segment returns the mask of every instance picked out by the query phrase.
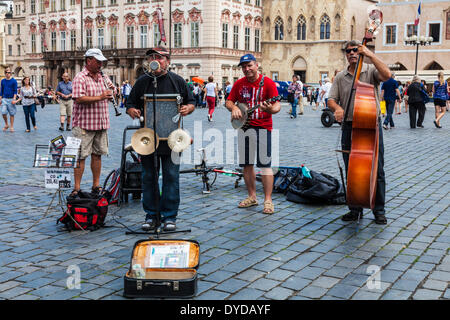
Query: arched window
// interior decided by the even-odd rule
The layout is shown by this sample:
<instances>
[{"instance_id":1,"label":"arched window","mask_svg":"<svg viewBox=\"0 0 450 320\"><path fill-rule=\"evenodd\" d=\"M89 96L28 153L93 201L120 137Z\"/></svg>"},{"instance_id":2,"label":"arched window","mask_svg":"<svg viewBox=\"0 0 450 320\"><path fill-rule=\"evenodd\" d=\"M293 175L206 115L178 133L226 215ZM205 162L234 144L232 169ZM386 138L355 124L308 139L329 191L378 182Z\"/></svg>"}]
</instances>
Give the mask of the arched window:
<instances>
[{"instance_id":1,"label":"arched window","mask_svg":"<svg viewBox=\"0 0 450 320\"><path fill-rule=\"evenodd\" d=\"M330 19L327 15L323 15L320 21L320 39L330 39Z\"/></svg>"},{"instance_id":2,"label":"arched window","mask_svg":"<svg viewBox=\"0 0 450 320\"><path fill-rule=\"evenodd\" d=\"M275 20L275 40L283 40L284 38L283 20L279 17Z\"/></svg>"},{"instance_id":3,"label":"arched window","mask_svg":"<svg viewBox=\"0 0 450 320\"><path fill-rule=\"evenodd\" d=\"M297 40L306 40L306 20L304 16L302 15L298 18L297 23Z\"/></svg>"}]
</instances>

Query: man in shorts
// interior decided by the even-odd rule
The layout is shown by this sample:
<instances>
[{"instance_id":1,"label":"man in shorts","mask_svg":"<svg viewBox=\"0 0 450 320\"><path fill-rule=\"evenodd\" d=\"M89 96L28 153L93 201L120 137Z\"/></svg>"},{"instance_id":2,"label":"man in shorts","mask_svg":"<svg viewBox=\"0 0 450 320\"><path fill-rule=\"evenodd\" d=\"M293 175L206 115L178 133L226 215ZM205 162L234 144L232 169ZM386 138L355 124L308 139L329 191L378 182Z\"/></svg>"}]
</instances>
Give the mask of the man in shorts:
<instances>
[{"instance_id":1,"label":"man in shorts","mask_svg":"<svg viewBox=\"0 0 450 320\"><path fill-rule=\"evenodd\" d=\"M1 79L0 90L0 102L2 115L6 126L2 129L5 131L9 128L11 132L14 132L14 118L16 111L15 101L17 97L17 82L13 77L12 79L12 74L11 70L8 66L5 70L5 79ZM7 116L9 113L10 119L10 127L8 124L8 120Z\"/></svg>"},{"instance_id":2,"label":"man in shorts","mask_svg":"<svg viewBox=\"0 0 450 320\"><path fill-rule=\"evenodd\" d=\"M80 191L82 178L85 166L85 160L90 154L91 158L91 169L93 177L92 191L97 193L101 191L100 185L101 161L101 156L108 154L108 138L107 131L110 126L108 105L108 101L113 97L113 91L114 87L111 81L106 77L102 77L101 71L102 63L107 60L99 49L94 48L86 51L85 56L85 66L74 78L72 84L73 89L72 93L73 105L73 136L81 140L81 148L80 152L79 163L74 170L74 189L71 195L75 195ZM108 89L106 88L105 81L106 81Z\"/></svg>"},{"instance_id":3,"label":"man in shorts","mask_svg":"<svg viewBox=\"0 0 450 320\"><path fill-rule=\"evenodd\" d=\"M63 81L59 82L59 83L56 89L56 95L59 96L60 108L60 125L59 130L64 132L64 124L67 116L66 130L68 131L72 130L70 128L73 104L72 95L72 83L69 79L68 73L64 73L62 76Z\"/></svg>"},{"instance_id":4,"label":"man in shorts","mask_svg":"<svg viewBox=\"0 0 450 320\"><path fill-rule=\"evenodd\" d=\"M250 127L245 132L239 128L238 134L239 164L243 169L244 179L247 189L248 197L240 202L238 208L245 208L258 205L256 194L256 175L254 170L255 158L255 154L257 159L256 163L259 168L262 168L262 181L264 192L264 201L263 214L274 214L274 207L271 196L272 194L274 177L271 167L271 147L272 115L280 111L281 106L279 101L272 103L265 102L265 101L278 95L278 93L275 83L269 78L258 73L258 64L255 58L252 54L247 54L241 57L239 65L242 69L245 76L235 82L226 101L226 107L231 113L232 119L241 119L242 113L236 103L246 103L248 108L252 108L256 105L261 105L253 113L250 117Z\"/></svg>"}]
</instances>

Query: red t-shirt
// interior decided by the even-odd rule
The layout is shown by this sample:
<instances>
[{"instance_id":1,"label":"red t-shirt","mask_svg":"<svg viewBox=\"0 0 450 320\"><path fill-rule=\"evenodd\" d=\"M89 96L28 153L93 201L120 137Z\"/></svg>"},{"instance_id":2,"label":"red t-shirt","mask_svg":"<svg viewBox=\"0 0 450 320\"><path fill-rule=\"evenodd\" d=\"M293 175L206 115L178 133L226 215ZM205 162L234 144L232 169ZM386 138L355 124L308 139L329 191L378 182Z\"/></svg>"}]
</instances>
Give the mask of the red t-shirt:
<instances>
[{"instance_id":1,"label":"red t-shirt","mask_svg":"<svg viewBox=\"0 0 450 320\"><path fill-rule=\"evenodd\" d=\"M227 99L232 101L235 103L239 102L247 104L249 109L258 104L262 104L262 102L278 95L278 91L273 80L266 76L264 79L264 84L260 92L258 99L255 98L262 78L262 74L261 73L257 80L253 83L248 81L246 77L241 78L235 82ZM262 127L270 131L272 130L272 114L262 111L258 108L253 113L250 119L250 126Z\"/></svg>"}]
</instances>

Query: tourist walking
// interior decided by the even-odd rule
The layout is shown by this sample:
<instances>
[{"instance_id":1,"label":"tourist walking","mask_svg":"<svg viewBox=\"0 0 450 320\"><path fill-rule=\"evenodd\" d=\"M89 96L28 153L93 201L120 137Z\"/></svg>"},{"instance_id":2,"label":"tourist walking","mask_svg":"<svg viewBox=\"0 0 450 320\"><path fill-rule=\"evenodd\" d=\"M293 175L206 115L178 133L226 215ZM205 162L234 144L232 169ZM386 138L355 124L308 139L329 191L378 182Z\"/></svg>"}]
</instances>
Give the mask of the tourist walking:
<instances>
[{"instance_id":1,"label":"tourist walking","mask_svg":"<svg viewBox=\"0 0 450 320\"><path fill-rule=\"evenodd\" d=\"M425 104L423 92L423 86L419 77L415 75L412 80L412 83L408 87L408 96L409 112L410 128L416 128L416 126L423 129L423 124L425 113Z\"/></svg>"},{"instance_id":2,"label":"tourist walking","mask_svg":"<svg viewBox=\"0 0 450 320\"><path fill-rule=\"evenodd\" d=\"M214 112L216 100L216 98L218 94L216 83L212 82L214 81L213 75L208 77L208 82L205 86L204 90L205 94L203 102L205 100L209 109L208 112L208 121L212 121L212 116Z\"/></svg>"},{"instance_id":3,"label":"tourist walking","mask_svg":"<svg viewBox=\"0 0 450 320\"><path fill-rule=\"evenodd\" d=\"M299 101L302 97L302 85L298 82L299 78L297 75L293 75L291 84L288 87L288 92L290 95L291 110L290 117L291 119L296 118L297 118L297 114L296 109ZM300 113L303 114L303 112Z\"/></svg>"},{"instance_id":4,"label":"tourist walking","mask_svg":"<svg viewBox=\"0 0 450 320\"><path fill-rule=\"evenodd\" d=\"M56 91L56 95L59 96L60 110L60 125L59 130L64 132L64 124L67 118L66 131L71 131L71 119L73 106L72 93L72 82L70 81L68 73L64 73L62 76L63 81L59 82Z\"/></svg>"},{"instance_id":5,"label":"tourist walking","mask_svg":"<svg viewBox=\"0 0 450 320\"><path fill-rule=\"evenodd\" d=\"M22 104L25 117L26 128L26 132L30 132L30 118L34 129L37 130L35 114L36 110L36 104L35 100L37 95L36 89L30 84L30 78L26 75L22 80L22 87L21 87L18 100L15 101L16 104L22 100Z\"/></svg>"},{"instance_id":6,"label":"tourist walking","mask_svg":"<svg viewBox=\"0 0 450 320\"><path fill-rule=\"evenodd\" d=\"M2 114L5 124L3 131L7 131L9 127L10 132L14 132L14 118L16 111L15 101L17 97L17 82L12 76L11 70L8 66L5 70L5 78L1 80L0 87L0 98L1 110ZM10 119L10 125L8 125L8 119L7 117L9 113Z\"/></svg>"},{"instance_id":7,"label":"tourist walking","mask_svg":"<svg viewBox=\"0 0 450 320\"><path fill-rule=\"evenodd\" d=\"M434 123L437 128L442 128L440 121L445 114L446 110L446 105L448 98L448 83L444 79L444 75L441 70L438 74L438 80L434 82L433 89L432 88L435 108L435 118Z\"/></svg>"},{"instance_id":8,"label":"tourist walking","mask_svg":"<svg viewBox=\"0 0 450 320\"><path fill-rule=\"evenodd\" d=\"M393 115L395 104L397 99L400 100L401 96L398 87L398 82L394 79L396 75L392 74L391 78L384 82L381 87L381 95L382 99L386 101L386 115L385 119L383 123L383 128L387 130L389 125L391 129L396 128L393 119Z\"/></svg>"}]
</instances>

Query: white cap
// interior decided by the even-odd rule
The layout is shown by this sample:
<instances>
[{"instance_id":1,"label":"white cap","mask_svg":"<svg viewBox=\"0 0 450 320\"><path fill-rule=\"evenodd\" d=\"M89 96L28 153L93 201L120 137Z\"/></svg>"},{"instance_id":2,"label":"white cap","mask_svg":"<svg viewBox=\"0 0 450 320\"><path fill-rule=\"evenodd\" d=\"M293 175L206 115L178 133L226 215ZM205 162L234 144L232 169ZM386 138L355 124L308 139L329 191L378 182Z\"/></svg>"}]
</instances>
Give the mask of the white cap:
<instances>
[{"instance_id":1,"label":"white cap","mask_svg":"<svg viewBox=\"0 0 450 320\"><path fill-rule=\"evenodd\" d=\"M107 58L104 57L100 49L96 48L92 48L92 49L87 50L84 56L87 57L94 57L96 60L101 61L107 61Z\"/></svg>"}]
</instances>

